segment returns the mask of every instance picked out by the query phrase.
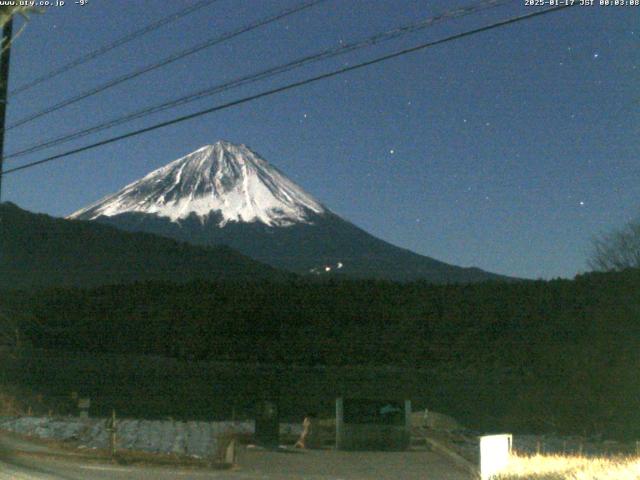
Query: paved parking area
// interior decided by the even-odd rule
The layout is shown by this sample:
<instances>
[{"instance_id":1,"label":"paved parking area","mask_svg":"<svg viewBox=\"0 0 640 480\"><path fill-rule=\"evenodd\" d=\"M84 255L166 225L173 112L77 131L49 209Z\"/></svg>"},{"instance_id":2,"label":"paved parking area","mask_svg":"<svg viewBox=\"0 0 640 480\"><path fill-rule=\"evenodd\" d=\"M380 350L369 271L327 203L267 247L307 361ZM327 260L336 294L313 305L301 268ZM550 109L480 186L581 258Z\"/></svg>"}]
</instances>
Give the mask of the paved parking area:
<instances>
[{"instance_id":1,"label":"paved parking area","mask_svg":"<svg viewBox=\"0 0 640 480\"><path fill-rule=\"evenodd\" d=\"M240 458L240 467L236 474L252 475L243 478L259 478L279 480L301 479L326 480L386 480L415 480L470 480L471 475L457 468L441 455L424 449L414 449L404 452L347 452L331 450L314 450L275 452L248 449Z\"/></svg>"},{"instance_id":2,"label":"paved parking area","mask_svg":"<svg viewBox=\"0 0 640 480\"><path fill-rule=\"evenodd\" d=\"M275 451L256 448L240 449L238 460L239 466L230 470L206 470L197 468L166 466L129 466L113 464L102 461L90 461L73 455L67 456L56 450L56 456L52 457L48 447L13 435L0 435L0 480L149 480L193 479L240 480L423 480L471 480L472 476L454 465L444 457L425 448L416 448L403 452L346 452L329 449L317 450L300 450L289 448Z\"/></svg>"}]
</instances>

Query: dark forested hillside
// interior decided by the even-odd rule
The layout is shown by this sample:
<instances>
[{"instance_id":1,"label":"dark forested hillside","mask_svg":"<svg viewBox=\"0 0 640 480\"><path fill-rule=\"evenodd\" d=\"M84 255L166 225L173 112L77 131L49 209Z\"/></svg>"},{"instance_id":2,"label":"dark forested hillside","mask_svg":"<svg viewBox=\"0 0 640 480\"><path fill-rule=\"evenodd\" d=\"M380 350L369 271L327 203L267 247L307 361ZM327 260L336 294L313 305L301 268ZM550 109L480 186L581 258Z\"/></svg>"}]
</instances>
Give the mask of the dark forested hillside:
<instances>
[{"instance_id":1,"label":"dark forested hillside","mask_svg":"<svg viewBox=\"0 0 640 480\"><path fill-rule=\"evenodd\" d=\"M95 352L156 354L186 359L309 365L388 365L439 370L438 382L456 402L450 407L463 418L478 414L500 418L503 425L577 432L611 431L626 435L638 434L640 403L640 356L636 345L640 334L640 271L628 271L619 273L591 274L571 280L440 286L417 283L405 285L371 281L345 281L313 284L300 280L278 283L151 283L121 286L2 295L0 305L6 311L27 313L34 321L24 323L24 332L35 347Z\"/></svg>"},{"instance_id":2,"label":"dark forested hillside","mask_svg":"<svg viewBox=\"0 0 640 480\"><path fill-rule=\"evenodd\" d=\"M153 280L158 281L184 282L196 279L213 280L240 278L249 279L265 279L285 276L273 268L254 261L226 247L198 247L145 233L128 233L97 223L70 221L27 212L10 203L0 204L0 287L9 288L65 286L94 286L108 284L119 284Z\"/></svg>"},{"instance_id":3,"label":"dark forested hillside","mask_svg":"<svg viewBox=\"0 0 640 480\"><path fill-rule=\"evenodd\" d=\"M149 214L129 213L108 217L98 217L97 221L128 231L143 231L198 245L225 245L265 264L299 274L320 273L325 276L324 270L327 266L343 277L386 280L402 282L423 280L433 283L472 283L492 280L497 281L516 281L516 279L484 271L478 268L464 268L442 262L393 245L373 236L349 222L330 212L312 216L310 223L298 223L285 227L271 227L258 222L247 223L229 222L222 228L218 226L220 217L214 214L204 219L193 215L179 222Z\"/></svg>"}]
</instances>

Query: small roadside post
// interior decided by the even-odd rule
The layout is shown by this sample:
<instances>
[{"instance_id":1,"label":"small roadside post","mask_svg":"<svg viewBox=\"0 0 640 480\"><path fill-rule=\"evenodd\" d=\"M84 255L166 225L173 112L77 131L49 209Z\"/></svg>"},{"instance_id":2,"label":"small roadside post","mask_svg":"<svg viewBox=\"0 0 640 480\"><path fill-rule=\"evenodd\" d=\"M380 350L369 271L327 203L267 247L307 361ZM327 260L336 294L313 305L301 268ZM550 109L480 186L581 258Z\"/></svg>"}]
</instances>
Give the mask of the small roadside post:
<instances>
[{"instance_id":1,"label":"small roadside post","mask_svg":"<svg viewBox=\"0 0 640 480\"><path fill-rule=\"evenodd\" d=\"M91 402L90 403L90 398L79 398L78 401L79 415L82 420L87 420L89 417L89 410Z\"/></svg>"},{"instance_id":2,"label":"small roadside post","mask_svg":"<svg viewBox=\"0 0 640 480\"><path fill-rule=\"evenodd\" d=\"M116 455L117 449L117 425L116 414L115 409L112 409L112 413L111 417L108 421L107 430L109 432L110 444L110 454L112 459L114 459Z\"/></svg>"},{"instance_id":3,"label":"small roadside post","mask_svg":"<svg viewBox=\"0 0 640 480\"><path fill-rule=\"evenodd\" d=\"M224 457L224 463L232 466L237 463L237 442L236 438L231 438L228 445L225 450Z\"/></svg>"}]
</instances>

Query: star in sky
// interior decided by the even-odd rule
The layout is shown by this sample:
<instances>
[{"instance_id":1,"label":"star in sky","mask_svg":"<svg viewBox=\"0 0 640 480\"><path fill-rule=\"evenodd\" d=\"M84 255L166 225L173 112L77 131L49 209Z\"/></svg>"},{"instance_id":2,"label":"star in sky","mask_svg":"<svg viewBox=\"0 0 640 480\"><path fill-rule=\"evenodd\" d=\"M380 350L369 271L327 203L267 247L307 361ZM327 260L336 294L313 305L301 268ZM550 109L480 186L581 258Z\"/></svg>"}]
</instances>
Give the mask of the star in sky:
<instances>
[{"instance_id":1,"label":"star in sky","mask_svg":"<svg viewBox=\"0 0 640 480\"><path fill-rule=\"evenodd\" d=\"M640 36L640 29L624 9L599 9L597 14L575 12L513 29L494 30L495 48L487 48L481 35L465 42L453 42L334 79L324 95L310 95L327 84L317 83L317 90L293 90L290 94L263 99L260 108L245 107L140 136L120 150L99 149L49 169L32 169L3 183L5 198L29 209L64 216L198 146L221 137L255 146L307 190L327 195L322 200L357 224L363 222L383 239L396 239L400 246L455 263L470 264L516 276L537 277L572 276L586 266L582 256L599 221L608 222L603 231L622 222L640 191L631 178L636 169L633 157L638 145L631 117L640 97L628 75L640 73L640 63L631 46ZM334 2L331 9L289 18L267 30L257 29L205 57L176 63L154 79L158 88L149 89L147 81L131 82L131 95L96 96L89 107L68 110L46 124L50 138L67 133L64 124L86 122L90 107L108 119L121 115L124 109L143 109L156 102L154 95L184 87L184 72L189 71L189 88L196 90L209 86L216 57L241 56L245 61L228 63L224 73L233 78L326 48L340 47L406 22L412 10L363 8L355 15L348 2ZM93 28L90 16L56 15L52 12L34 18L17 44L12 69L14 88L79 56L73 32L86 32L86 43L98 48L132 31L130 25L114 22L114 30ZM221 31L231 31L239 27L232 1L190 18L198 28L174 29L186 46L200 43L207 24L218 20ZM128 73L132 67L116 60L129 51L125 45L115 55L96 60L95 67L73 70L74 85L91 85L113 65L113 76ZM520 254L526 235L509 234L524 227L519 216L523 204L531 206L531 224L550 228L536 228L538 248ZM45 88L40 95L17 96L9 114L21 119L24 110L48 108L51 94ZM386 217L395 215L385 182L403 187L397 202L406 202L406 232L399 222L388 222ZM505 245L504 252L485 248L490 242L476 242L473 249L446 241L451 234L461 238L483 236ZM447 234L416 237L413 230L422 229L420 205L433 201L429 224ZM32 145L33 129L16 129L8 138L7 153ZM351 63L407 47L415 40L409 39L348 59ZM162 7L136 6L135 17L147 21L165 16ZM538 40L556 38L558 50L526 50L533 37ZM41 47L54 30L65 38L44 57ZM158 50L174 51L174 34L155 36ZM343 190L348 184L366 193L368 202L357 202ZM103 175L90 175L117 154L119 166ZM255 2L256 19L273 14L268 2ZM131 63L147 64L146 51L131 48ZM481 20L470 17L456 21L455 31L473 27ZM339 171L347 175L344 182L327 187L324 182ZM265 59L263 50L254 46L268 40L274 58ZM501 215L486 216L485 209L499 201ZM619 72L615 88L597 88L614 82L608 72ZM319 156L340 159L326 164L309 160ZM379 164L396 165L392 175L385 175ZM462 207L468 221L451 223ZM558 215L544 207L557 198ZM446 8L447 0L435 0L433 9ZM552 244L563 244L570 253L546 247ZM275 110L291 113L271 122ZM357 121L350 121L344 111L358 113ZM580 192L570 181L580 176ZM395 116L397 125L389 125L388 114ZM338 170L346 161L357 167ZM468 172L477 162L487 167ZM612 167L609 158L615 158L621 167ZM562 191L569 184L573 199ZM33 184L48 184L46 189L33 188ZM444 129L453 129L453 135L441 135ZM335 58L336 70L345 58ZM60 92L60 101L72 94ZM543 182L551 168L554 176Z\"/></svg>"}]
</instances>

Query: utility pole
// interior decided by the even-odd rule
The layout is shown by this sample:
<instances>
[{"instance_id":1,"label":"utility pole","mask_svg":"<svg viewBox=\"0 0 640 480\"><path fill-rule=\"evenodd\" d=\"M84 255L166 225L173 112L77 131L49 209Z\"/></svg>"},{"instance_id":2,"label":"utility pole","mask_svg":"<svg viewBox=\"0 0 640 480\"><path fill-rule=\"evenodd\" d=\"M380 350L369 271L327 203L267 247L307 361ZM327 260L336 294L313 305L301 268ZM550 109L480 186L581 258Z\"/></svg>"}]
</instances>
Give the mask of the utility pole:
<instances>
[{"instance_id":1,"label":"utility pole","mask_svg":"<svg viewBox=\"0 0 640 480\"><path fill-rule=\"evenodd\" d=\"M0 202L2 198L3 165L4 151L5 123L7 100L8 83L9 79L9 66L11 45L12 33L13 19L11 16L3 27L2 34L2 51L0 55Z\"/></svg>"}]
</instances>

